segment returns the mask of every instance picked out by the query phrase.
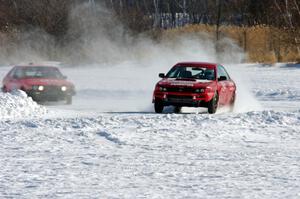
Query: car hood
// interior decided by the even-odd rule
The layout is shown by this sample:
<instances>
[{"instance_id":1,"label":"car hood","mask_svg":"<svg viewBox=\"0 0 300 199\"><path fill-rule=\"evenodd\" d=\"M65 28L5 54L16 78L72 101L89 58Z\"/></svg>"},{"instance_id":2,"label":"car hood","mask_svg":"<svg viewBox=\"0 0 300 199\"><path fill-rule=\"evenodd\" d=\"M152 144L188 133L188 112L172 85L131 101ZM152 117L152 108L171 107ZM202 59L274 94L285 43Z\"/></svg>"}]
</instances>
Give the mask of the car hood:
<instances>
[{"instance_id":1,"label":"car hood","mask_svg":"<svg viewBox=\"0 0 300 199\"><path fill-rule=\"evenodd\" d=\"M22 82L23 83L27 85L41 85L45 86L49 85L56 86L72 86L74 85L70 82L66 80L62 79L50 79L34 78L28 78L30 79L25 79L21 80Z\"/></svg>"},{"instance_id":2,"label":"car hood","mask_svg":"<svg viewBox=\"0 0 300 199\"><path fill-rule=\"evenodd\" d=\"M161 80L158 84L159 86L168 87L188 87L201 88L213 85L215 82L216 81L208 80L204 80L186 79L172 79L168 78L170 79L165 79Z\"/></svg>"}]
</instances>

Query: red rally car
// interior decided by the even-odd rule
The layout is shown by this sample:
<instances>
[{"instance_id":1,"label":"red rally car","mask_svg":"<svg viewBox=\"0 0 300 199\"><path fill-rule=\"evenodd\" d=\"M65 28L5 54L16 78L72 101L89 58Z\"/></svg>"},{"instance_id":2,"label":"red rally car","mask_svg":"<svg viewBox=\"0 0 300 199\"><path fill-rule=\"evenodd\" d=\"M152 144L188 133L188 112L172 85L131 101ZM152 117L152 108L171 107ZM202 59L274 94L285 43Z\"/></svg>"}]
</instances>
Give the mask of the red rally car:
<instances>
[{"instance_id":1,"label":"red rally car","mask_svg":"<svg viewBox=\"0 0 300 199\"><path fill-rule=\"evenodd\" d=\"M175 107L175 112L180 112L182 106L191 107L207 107L210 114L214 114L219 106L228 106L233 107L235 102L236 90L236 86L234 82L230 77L225 69L222 65L213 63L193 62L183 62L175 65L166 75L162 73L158 76L163 79L157 83L154 91L153 98L154 108L156 113L162 113L164 106L169 106L171 105Z\"/></svg>"},{"instance_id":2,"label":"red rally car","mask_svg":"<svg viewBox=\"0 0 300 199\"><path fill-rule=\"evenodd\" d=\"M14 66L5 77L3 80L3 85L2 90L5 92L10 92L17 89L22 90L27 93L28 96L32 97L32 99L38 102L51 101L55 101L66 100L67 104L72 104L72 97L75 93L74 85L70 82L66 80L66 76L62 75L62 74L58 68L53 66L45 66L29 64L30 65L24 65Z\"/></svg>"}]
</instances>

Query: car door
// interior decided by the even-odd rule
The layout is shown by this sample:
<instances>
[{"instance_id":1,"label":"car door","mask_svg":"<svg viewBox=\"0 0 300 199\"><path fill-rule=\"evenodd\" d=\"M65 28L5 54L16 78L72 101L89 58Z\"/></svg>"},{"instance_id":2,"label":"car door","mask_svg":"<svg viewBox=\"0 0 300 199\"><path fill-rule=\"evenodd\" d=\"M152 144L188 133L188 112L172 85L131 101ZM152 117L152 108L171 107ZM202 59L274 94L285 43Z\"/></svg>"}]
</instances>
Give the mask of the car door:
<instances>
[{"instance_id":1,"label":"car door","mask_svg":"<svg viewBox=\"0 0 300 199\"><path fill-rule=\"evenodd\" d=\"M235 97L235 93L236 87L234 82L233 82L230 78L228 82L227 80L226 91L227 89L227 103L225 104L229 104L231 103L233 98Z\"/></svg>"},{"instance_id":2,"label":"car door","mask_svg":"<svg viewBox=\"0 0 300 199\"><path fill-rule=\"evenodd\" d=\"M12 68L4 78L3 81L3 87L4 91L10 91L11 85L12 74L14 73L15 68L13 68L13 70Z\"/></svg>"},{"instance_id":3,"label":"car door","mask_svg":"<svg viewBox=\"0 0 300 199\"><path fill-rule=\"evenodd\" d=\"M20 89L21 85L20 84L20 79L19 81L18 76L21 71L20 69L16 69L16 68L12 70L7 76L4 80L5 84L4 82L7 91L11 91L15 89Z\"/></svg>"},{"instance_id":4,"label":"car door","mask_svg":"<svg viewBox=\"0 0 300 199\"><path fill-rule=\"evenodd\" d=\"M222 80L221 78L225 76L226 76L226 72L225 74L224 71L221 66L218 66L217 69L217 78L218 84L217 82L218 87L219 97L219 104L223 105L226 104L227 98L228 98L227 95L227 87L226 80Z\"/></svg>"},{"instance_id":5,"label":"car door","mask_svg":"<svg viewBox=\"0 0 300 199\"><path fill-rule=\"evenodd\" d=\"M224 104L226 104L226 105L230 103L234 94L235 90L235 86L234 82L233 82L228 74L228 73L224 67L220 65L219 67L220 67L221 74L226 77L226 81L225 79L223 82L225 86L224 93Z\"/></svg>"}]
</instances>

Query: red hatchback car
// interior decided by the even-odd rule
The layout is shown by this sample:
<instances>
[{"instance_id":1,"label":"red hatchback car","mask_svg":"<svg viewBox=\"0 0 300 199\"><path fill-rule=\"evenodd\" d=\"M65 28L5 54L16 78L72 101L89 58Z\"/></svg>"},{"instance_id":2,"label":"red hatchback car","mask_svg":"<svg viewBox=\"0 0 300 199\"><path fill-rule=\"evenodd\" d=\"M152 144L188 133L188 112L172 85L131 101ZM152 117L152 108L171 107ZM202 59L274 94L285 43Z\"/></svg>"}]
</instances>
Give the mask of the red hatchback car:
<instances>
[{"instance_id":1,"label":"red hatchback car","mask_svg":"<svg viewBox=\"0 0 300 199\"><path fill-rule=\"evenodd\" d=\"M171 105L175 107L175 112L180 112L182 106L193 107L207 107L210 114L214 114L219 106L229 106L232 108L234 105L236 93L236 86L233 80L232 80L223 66L219 64L196 62L183 62L175 65L166 75L162 73L158 75L163 79L157 83L154 91L153 98L154 107L156 113L162 113L164 106L169 106Z\"/></svg>"},{"instance_id":2,"label":"red hatchback car","mask_svg":"<svg viewBox=\"0 0 300 199\"><path fill-rule=\"evenodd\" d=\"M74 85L70 82L66 80L66 76L62 75L62 74L58 68L53 66L45 66L29 64L30 65L24 65L14 66L5 77L3 80L3 85L2 90L5 92L10 92L17 89L22 90L26 92L28 96L32 97L32 99L38 102L51 101L55 101L66 100L67 104L72 104L72 97L75 93Z\"/></svg>"}]
</instances>

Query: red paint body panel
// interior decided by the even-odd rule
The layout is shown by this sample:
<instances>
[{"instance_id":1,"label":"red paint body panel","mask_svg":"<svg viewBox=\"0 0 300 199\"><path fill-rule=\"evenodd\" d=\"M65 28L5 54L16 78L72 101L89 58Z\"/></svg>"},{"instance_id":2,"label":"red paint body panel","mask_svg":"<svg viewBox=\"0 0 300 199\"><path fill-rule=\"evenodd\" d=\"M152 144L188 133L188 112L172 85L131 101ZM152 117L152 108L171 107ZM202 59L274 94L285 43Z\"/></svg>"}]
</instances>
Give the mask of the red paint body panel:
<instances>
[{"instance_id":1,"label":"red paint body panel","mask_svg":"<svg viewBox=\"0 0 300 199\"><path fill-rule=\"evenodd\" d=\"M22 66L16 66L11 69L8 74L4 77L3 82L3 86L6 90L8 92L12 91L14 89L22 89L26 90L31 89L31 87L35 85L42 86L52 85L55 86L63 86L74 87L73 83L70 82L64 79L48 78L15 78L11 76L10 76L12 71L16 68L20 68L35 67L44 67L53 68L59 70L57 67L50 66L32 65L26 65Z\"/></svg>"},{"instance_id":2,"label":"red paint body panel","mask_svg":"<svg viewBox=\"0 0 300 199\"><path fill-rule=\"evenodd\" d=\"M16 89L26 91L27 95L32 97L35 101L46 101L48 100L53 101L62 100L74 95L75 95L75 89L73 83L66 80L66 77L61 74L58 68L53 66L29 65L24 65L20 66L14 66L3 79L3 88L2 88L4 92L10 92ZM44 89L38 89L42 87Z\"/></svg>"},{"instance_id":3,"label":"red paint body panel","mask_svg":"<svg viewBox=\"0 0 300 199\"><path fill-rule=\"evenodd\" d=\"M219 64L202 62L182 62L177 64L172 68L183 66L204 68L211 69L215 70L215 76L214 80L201 81L194 79L184 79L164 78L157 83L153 95L153 102L157 101L162 102L166 105L182 106L199 107L206 107L208 102L212 100L213 96L217 93L219 97L218 105L230 105L235 96L236 88L235 84L228 75L228 79L221 81L218 80L218 68ZM176 102L171 102L167 99L171 96L172 98L176 98L181 99ZM204 92L198 93L196 89L204 89ZM183 99L187 99L186 101Z\"/></svg>"}]
</instances>

